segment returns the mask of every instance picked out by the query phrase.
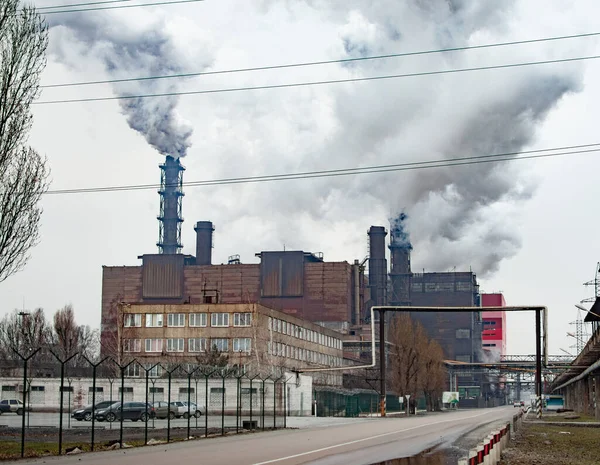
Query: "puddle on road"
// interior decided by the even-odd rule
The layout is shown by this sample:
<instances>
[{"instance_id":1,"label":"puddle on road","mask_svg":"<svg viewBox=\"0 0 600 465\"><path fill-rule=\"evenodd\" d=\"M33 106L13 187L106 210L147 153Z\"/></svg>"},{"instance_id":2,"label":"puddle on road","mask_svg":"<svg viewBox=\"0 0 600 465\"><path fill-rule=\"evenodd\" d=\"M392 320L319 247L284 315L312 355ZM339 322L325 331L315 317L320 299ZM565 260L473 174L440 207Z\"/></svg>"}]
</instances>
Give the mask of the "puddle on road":
<instances>
[{"instance_id":1,"label":"puddle on road","mask_svg":"<svg viewBox=\"0 0 600 465\"><path fill-rule=\"evenodd\" d=\"M395 459L385 461L372 464L370 465L448 465L452 463L456 464L456 458L453 459L449 454L443 451L424 453L415 456Z\"/></svg>"}]
</instances>

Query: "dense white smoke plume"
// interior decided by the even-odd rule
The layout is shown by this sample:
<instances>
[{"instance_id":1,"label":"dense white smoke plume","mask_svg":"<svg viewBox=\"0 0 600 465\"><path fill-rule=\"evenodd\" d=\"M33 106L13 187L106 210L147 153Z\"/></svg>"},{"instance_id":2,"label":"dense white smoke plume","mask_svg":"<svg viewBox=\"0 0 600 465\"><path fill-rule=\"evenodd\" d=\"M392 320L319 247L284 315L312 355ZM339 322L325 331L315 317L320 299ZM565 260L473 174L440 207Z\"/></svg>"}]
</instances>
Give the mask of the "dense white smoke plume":
<instances>
[{"instance_id":1,"label":"dense white smoke plume","mask_svg":"<svg viewBox=\"0 0 600 465\"><path fill-rule=\"evenodd\" d=\"M67 62L74 60L70 48L85 47L85 54L99 57L110 79L120 79L145 76L162 76L180 73L188 69L190 61L194 62L195 69L203 69L211 62L211 57L191 54L190 50L202 50L202 41L195 37L192 30L185 31L193 35L187 37L188 42L178 42L178 24L160 14L138 10L129 14L121 11L115 12L66 13L48 16L51 33L51 45L50 52ZM176 92L180 87L181 79L162 79L123 82L113 84L113 92L120 96L135 97L119 100L120 107L130 127L140 133L159 153L177 158L185 156L191 144L192 126L177 113L179 97L171 96L156 98L139 98L138 95ZM94 90L98 95L98 86Z\"/></svg>"},{"instance_id":2,"label":"dense white smoke plume","mask_svg":"<svg viewBox=\"0 0 600 465\"><path fill-rule=\"evenodd\" d=\"M534 144L540 124L563 97L581 87L581 66L574 63L344 84L192 97L200 110L194 122L204 128L199 150L206 156L196 178L245 176L366 166L475 156L518 151ZM235 243L236 250L223 252L250 254L259 250L287 247L328 253L327 258L351 260L364 257L368 225L383 224L403 211L409 216L406 225L413 248L413 268L440 271L471 268L481 276L496 270L502 260L514 255L520 248L518 221L519 205L536 191L530 163L513 162L285 182L215 187L205 190L210 196L210 216L220 231L231 233L221 243ZM229 67L252 66L326 58L332 59L448 48L544 36L530 27L535 17L522 12L530 0L491 2L448 0L348 0L262 1L258 8L233 1L223 0L233 18L227 32L204 21L204 27L224 37L232 60ZM52 52L67 61L72 41L86 44L83 52L99 56L112 77L199 70L207 66L220 51L220 41L202 46L161 16L122 23L130 15L88 15L53 17L54 45ZM560 42L355 62L350 64L223 76L213 87L232 87L432 71L561 58L585 54L586 42ZM175 98L124 101L121 107L131 125L162 153L185 155L192 130L177 117ZM115 86L115 93L132 95L174 89L181 81L149 81ZM188 49L207 50L204 57L190 59ZM275 33L265 39L263 24ZM195 198L188 194L186 208L191 208ZM546 17L561 17L558 9ZM198 210L207 206L198 200Z\"/></svg>"}]
</instances>

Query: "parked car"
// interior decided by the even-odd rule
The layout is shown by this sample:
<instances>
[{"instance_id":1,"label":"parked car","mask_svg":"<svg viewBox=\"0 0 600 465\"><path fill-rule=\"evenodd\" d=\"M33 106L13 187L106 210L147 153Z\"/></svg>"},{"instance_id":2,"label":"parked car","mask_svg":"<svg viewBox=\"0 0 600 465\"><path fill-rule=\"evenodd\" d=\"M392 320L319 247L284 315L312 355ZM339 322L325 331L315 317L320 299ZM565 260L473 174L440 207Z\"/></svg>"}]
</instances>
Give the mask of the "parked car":
<instances>
[{"instance_id":1,"label":"parked car","mask_svg":"<svg viewBox=\"0 0 600 465\"><path fill-rule=\"evenodd\" d=\"M184 419L189 417L187 416L193 416L197 418L201 416L202 414L201 408L195 403L190 401L188 409L188 402L184 400L183 404L185 405L185 410L183 414Z\"/></svg>"},{"instance_id":2,"label":"parked car","mask_svg":"<svg viewBox=\"0 0 600 465\"><path fill-rule=\"evenodd\" d=\"M165 401L158 401L151 404L154 408L155 412L155 417L159 419L166 419L169 415L171 419L180 417L178 407L173 405L169 405L169 403Z\"/></svg>"},{"instance_id":3,"label":"parked car","mask_svg":"<svg viewBox=\"0 0 600 465\"><path fill-rule=\"evenodd\" d=\"M171 406L177 409L177 412L176 417L178 418L184 416L184 413L186 413L188 409L187 410L187 405L182 401L171 401Z\"/></svg>"},{"instance_id":4,"label":"parked car","mask_svg":"<svg viewBox=\"0 0 600 465\"><path fill-rule=\"evenodd\" d=\"M109 407L115 402L113 401L100 401L102 402L97 402L95 408L91 404L80 409L75 410L72 414L72 418L73 418L79 421L85 420L86 421L91 421L93 412L96 410L105 409Z\"/></svg>"},{"instance_id":5,"label":"parked car","mask_svg":"<svg viewBox=\"0 0 600 465\"><path fill-rule=\"evenodd\" d=\"M4 413L8 413L10 412L15 413L18 415L22 415L25 410L23 403L17 399L6 399L0 401L0 414ZM27 410L31 410L30 406Z\"/></svg>"},{"instance_id":6,"label":"parked car","mask_svg":"<svg viewBox=\"0 0 600 465\"><path fill-rule=\"evenodd\" d=\"M142 402L126 402L121 406L121 402L116 402L107 408L98 410L95 413L95 418L99 421L105 421L112 422L123 418L123 420L128 419L135 422L139 420L144 421L144 422L155 415L155 411L151 404Z\"/></svg>"}]
</instances>

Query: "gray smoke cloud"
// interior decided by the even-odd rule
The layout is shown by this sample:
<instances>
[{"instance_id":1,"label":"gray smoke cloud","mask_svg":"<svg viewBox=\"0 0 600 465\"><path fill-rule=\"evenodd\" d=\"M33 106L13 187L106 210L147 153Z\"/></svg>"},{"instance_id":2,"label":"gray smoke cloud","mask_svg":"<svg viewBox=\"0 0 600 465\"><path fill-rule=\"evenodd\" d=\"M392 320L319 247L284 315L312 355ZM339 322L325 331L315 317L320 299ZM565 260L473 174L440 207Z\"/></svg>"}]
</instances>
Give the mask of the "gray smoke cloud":
<instances>
[{"instance_id":1,"label":"gray smoke cloud","mask_svg":"<svg viewBox=\"0 0 600 465\"><path fill-rule=\"evenodd\" d=\"M327 157L329 167L378 165L414 161L440 160L520 151L535 143L539 127L564 96L580 89L582 81L580 65L560 65L359 83L346 86L331 87L323 100L331 109L334 122L319 147L310 149ZM451 167L314 182L310 187L286 186L286 196L272 196L272 207L283 211L296 207L300 198L311 217L330 221L332 209L323 209L333 197L341 203L333 211L348 218L373 218L376 212L380 220L396 216L404 210L408 215L404 227L413 244L415 268L442 271L453 268L471 269L484 277L496 271L501 261L514 255L521 246L518 224L519 206L533 195L536 185L528 165L515 162ZM335 48L340 58L463 46L508 40L524 36L517 25L516 2L481 2L440 0L396 2L391 0L330 2L314 0L305 2L305 6L321 12L321 17L335 25L338 32L338 42ZM582 54L573 44L556 44L531 47L517 47L358 62L340 67L340 71L355 76L370 76L511 63ZM275 2L262 2L265 8L275 8ZM296 4L288 2L289 8L298 14ZM313 162L310 167L323 166Z\"/></svg>"},{"instance_id":2,"label":"gray smoke cloud","mask_svg":"<svg viewBox=\"0 0 600 465\"><path fill-rule=\"evenodd\" d=\"M76 66L70 49L74 43L85 48L84 54L95 56L101 60L108 75L116 79L144 76L156 76L180 73L189 69L189 58L181 45L177 43L174 26L161 16L153 16L143 12L136 15L122 15L96 12L92 13L50 15L48 19L52 36L50 52L56 55L61 62ZM159 153L177 158L185 156L191 144L192 128L177 112L178 97L174 96L155 98L135 98L139 95L176 92L180 87L181 79L165 79L116 83L111 87L118 96L132 97L118 101L130 127L141 134ZM202 69L210 63L210 58L194 62L196 69ZM200 45L189 38L195 48Z\"/></svg>"}]
</instances>

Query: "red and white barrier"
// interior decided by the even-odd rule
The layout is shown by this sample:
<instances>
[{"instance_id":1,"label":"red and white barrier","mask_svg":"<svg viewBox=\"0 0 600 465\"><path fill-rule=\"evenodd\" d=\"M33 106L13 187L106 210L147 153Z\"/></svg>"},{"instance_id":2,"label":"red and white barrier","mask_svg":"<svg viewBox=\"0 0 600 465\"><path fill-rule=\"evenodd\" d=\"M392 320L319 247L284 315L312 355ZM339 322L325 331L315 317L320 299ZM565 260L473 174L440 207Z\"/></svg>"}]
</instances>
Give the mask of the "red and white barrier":
<instances>
[{"instance_id":1,"label":"red and white barrier","mask_svg":"<svg viewBox=\"0 0 600 465\"><path fill-rule=\"evenodd\" d=\"M476 448L470 450L467 459L458 460L458 465L477 465L481 464L486 465L496 465L500 460L502 450L507 446L511 428L509 422L501 429L493 432Z\"/></svg>"}]
</instances>

